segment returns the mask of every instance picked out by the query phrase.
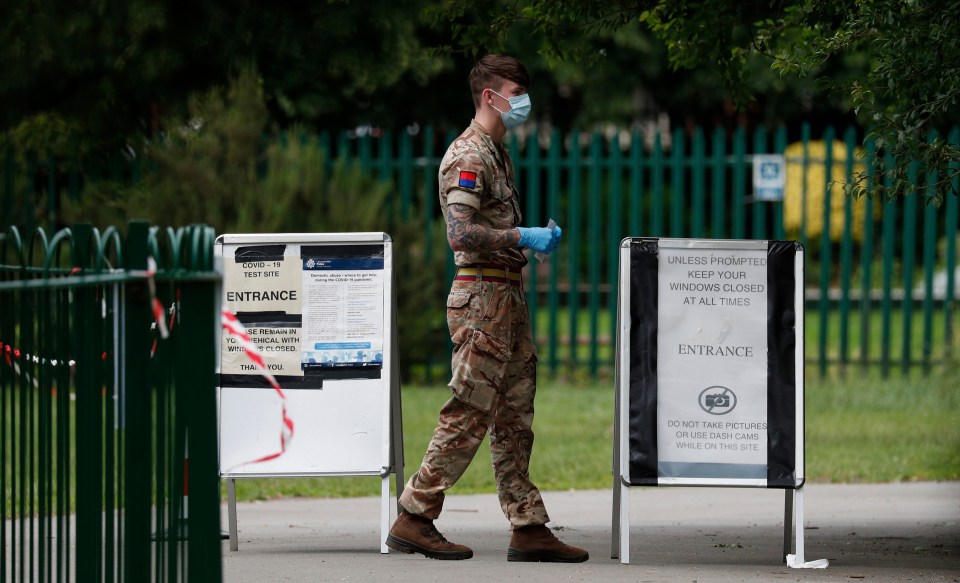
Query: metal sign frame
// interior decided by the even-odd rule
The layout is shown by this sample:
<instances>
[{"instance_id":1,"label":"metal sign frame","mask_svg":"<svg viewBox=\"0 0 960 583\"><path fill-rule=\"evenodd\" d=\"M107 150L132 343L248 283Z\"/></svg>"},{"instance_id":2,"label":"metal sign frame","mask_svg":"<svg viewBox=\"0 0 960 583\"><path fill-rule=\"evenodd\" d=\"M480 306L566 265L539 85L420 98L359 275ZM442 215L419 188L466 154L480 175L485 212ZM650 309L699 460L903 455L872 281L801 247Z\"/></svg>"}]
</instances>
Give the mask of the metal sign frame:
<instances>
[{"instance_id":1,"label":"metal sign frame","mask_svg":"<svg viewBox=\"0 0 960 583\"><path fill-rule=\"evenodd\" d=\"M327 249L339 251L381 246L383 259L382 359L372 364L361 362L337 366L303 365L302 378L278 375L277 379L288 398L309 398L314 410L291 411L291 417L300 414L302 422L291 444L300 447L300 457L281 457L261 464L236 462L238 455L246 462L263 452L231 453L232 462L224 459L231 437L224 434L224 426L238 427L249 418L250 408L247 404L244 420L225 418L241 409L225 407L224 399L244 400L243 392L251 393L250 386L263 388L263 382L255 375L223 375L224 351L218 346L218 423L220 476L227 480L230 551L238 551L235 481L242 478L279 477L326 477L377 476L381 477L380 553L388 553L386 542L391 516L390 474L394 474L396 499L402 494L404 464L400 391L396 293L392 240L386 232L367 233L303 234L226 234L217 238L215 248L216 267L224 276L226 291L228 270L238 268L228 257L238 248L290 248L297 251L308 247L314 255L324 256ZM353 435L348 419L333 423L313 423L310 432L303 431L322 406L336 406L348 402L353 412L362 411L366 424L360 429L368 429L372 436ZM300 439L314 440L307 449L339 449L334 455L306 463ZM362 449L351 452L351 444L359 438L363 438ZM308 293L301 293L297 300L306 304ZM297 320L279 311L281 319ZM298 343L298 361L304 348ZM275 413L254 411L254 415L266 415ZM374 399L363 400L363 395L375 395ZM307 332L299 331L293 338L299 337ZM300 320L306 319L303 306ZM290 326L305 326L303 321Z\"/></svg>"},{"instance_id":2,"label":"metal sign frame","mask_svg":"<svg viewBox=\"0 0 960 583\"><path fill-rule=\"evenodd\" d=\"M620 247L618 311L617 315L616 388L613 457L613 530L611 556L629 564L629 486L701 486L781 488L785 490L784 533L784 556L792 566L804 566L803 515L804 453L804 377L803 246L793 241L769 241L625 238ZM764 294L762 307L768 319L765 357L751 361L765 363L767 423L765 476L746 475L736 466L717 456L719 463L679 464L682 468L693 468L694 475L677 475L673 466L658 463L658 431L663 422L657 416L659 390L675 390L671 384L658 381L658 341L659 337L661 250L686 250L709 259L711 253L730 257L739 254L764 257L766 284L742 288ZM722 288L710 284L692 288L709 294ZM708 259L689 259L689 263L707 265L690 269L709 269ZM793 526L795 524L796 553L789 556ZM715 273L690 271L690 276L707 279ZM693 376L683 369L669 372L676 377ZM665 302L677 305L678 297L666 297ZM716 321L702 323L703 328L717 325ZM724 308L708 308L722 313Z\"/></svg>"}]
</instances>

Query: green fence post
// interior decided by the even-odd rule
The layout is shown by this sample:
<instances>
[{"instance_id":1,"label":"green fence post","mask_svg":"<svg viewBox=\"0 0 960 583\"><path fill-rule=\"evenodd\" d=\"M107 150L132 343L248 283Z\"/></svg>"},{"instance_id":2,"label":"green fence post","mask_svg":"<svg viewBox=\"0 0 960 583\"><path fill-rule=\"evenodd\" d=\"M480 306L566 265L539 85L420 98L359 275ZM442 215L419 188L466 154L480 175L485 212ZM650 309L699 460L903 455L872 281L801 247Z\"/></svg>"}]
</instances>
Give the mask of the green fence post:
<instances>
[{"instance_id":1,"label":"green fence post","mask_svg":"<svg viewBox=\"0 0 960 583\"><path fill-rule=\"evenodd\" d=\"M556 374L559 361L558 351L559 347L558 341L559 333L558 325L559 317L559 251L549 254L550 268L548 295L549 315L549 367L551 374ZM559 216L560 208L559 200L561 185L561 165L563 142L559 130L554 128L550 138L548 170L548 214L553 217Z\"/></svg>"},{"instance_id":2,"label":"green fence post","mask_svg":"<svg viewBox=\"0 0 960 583\"><path fill-rule=\"evenodd\" d=\"M0 227L12 226L21 223L14 210L16 207L14 203L14 181L16 168L14 164L14 157L11 149L6 149L3 153L3 189L2 206L0 206Z\"/></svg>"},{"instance_id":3,"label":"green fence post","mask_svg":"<svg viewBox=\"0 0 960 583\"><path fill-rule=\"evenodd\" d=\"M786 237L783 216L783 210L784 202L780 200L772 203L773 211L774 240L784 240ZM781 125L777 130L774 140L774 153L780 154L784 154L787 146L787 135L786 128Z\"/></svg>"},{"instance_id":4,"label":"green fence post","mask_svg":"<svg viewBox=\"0 0 960 583\"><path fill-rule=\"evenodd\" d=\"M831 226L832 222L831 211L831 188L832 184L834 129L828 126L823 135L823 140L825 144L824 172L824 183L815 187L823 189L822 220L823 218L820 242L820 253L819 316L820 334L818 340L819 348L818 352L819 372L821 377L826 375L828 346L829 306L829 294L830 272L832 264L831 241Z\"/></svg>"},{"instance_id":5,"label":"green fence post","mask_svg":"<svg viewBox=\"0 0 960 583\"><path fill-rule=\"evenodd\" d=\"M18 319L20 312L20 290L5 290L0 293L3 303L4 309L0 310L0 339L4 344L0 348L4 353L1 358L15 358L14 350L18 344ZM13 224L6 228L5 237L0 238L0 261L9 268L0 271L0 283L12 282L22 280L25 267L23 248L18 229ZM16 379L10 366L0 366L0 435L13 435L10 420L12 415L13 399ZM4 439L0 444L0 490L4 495L0 496L0 516L5 517L14 513L15 502L11 499L9 507L7 492L11 489L14 476L9 474L12 467L12 443ZM0 531L0 573L14 573L15 557L14 549L7 537L8 530L5 525ZM11 564L8 559L14 560Z\"/></svg>"},{"instance_id":6,"label":"green fence post","mask_svg":"<svg viewBox=\"0 0 960 583\"><path fill-rule=\"evenodd\" d=\"M444 245L446 258L445 265L445 282L448 287L455 277L456 269L454 254L449 245ZM445 144L452 144L458 135L455 131L451 129L446 134ZM452 355L453 345L450 335L446 335L446 355ZM445 373L449 373L451 360L448 358L446 361Z\"/></svg>"},{"instance_id":7,"label":"green fence post","mask_svg":"<svg viewBox=\"0 0 960 583\"><path fill-rule=\"evenodd\" d=\"M726 133L723 128L719 127L714 130L712 139L711 174L711 236L716 239L723 239L726 235L726 210L728 205L726 187Z\"/></svg>"},{"instance_id":8,"label":"green fence post","mask_svg":"<svg viewBox=\"0 0 960 583\"><path fill-rule=\"evenodd\" d=\"M408 131L401 131L399 139L399 165L398 178L400 186L401 204L401 218L405 221L410 219L413 195L413 156L412 137Z\"/></svg>"},{"instance_id":9,"label":"green fence post","mask_svg":"<svg viewBox=\"0 0 960 583\"><path fill-rule=\"evenodd\" d=\"M809 149L811 132L809 123L805 122L801 126L802 159L801 176L801 215L800 236L801 242L806 248L808 244L807 234L808 232L808 219L807 215L808 203L808 193L809 185L808 176L810 163L809 154Z\"/></svg>"},{"instance_id":10,"label":"green fence post","mask_svg":"<svg viewBox=\"0 0 960 583\"><path fill-rule=\"evenodd\" d=\"M367 173L371 172L373 168L372 137L370 133L364 133L358 140L358 155L360 167L363 171ZM380 181L386 178L379 176Z\"/></svg>"},{"instance_id":11,"label":"green fence post","mask_svg":"<svg viewBox=\"0 0 960 583\"><path fill-rule=\"evenodd\" d=\"M691 236L695 238L703 238L705 229L705 208L706 204L705 183L705 177L706 165L704 135L701 127L697 127L694 134L692 149L692 162L691 166L692 180L692 213Z\"/></svg>"},{"instance_id":12,"label":"green fence post","mask_svg":"<svg viewBox=\"0 0 960 583\"><path fill-rule=\"evenodd\" d=\"M587 220L587 253L589 285L588 297L590 342L588 370L591 378L596 378L598 367L599 299L600 273L603 239L601 235L601 204L603 200L602 177L603 137L599 132L594 132L591 137L590 152L590 166Z\"/></svg>"},{"instance_id":13,"label":"green fence post","mask_svg":"<svg viewBox=\"0 0 960 583\"><path fill-rule=\"evenodd\" d=\"M384 131L378 140L378 165L377 172L378 179L382 182L392 181L393 173L392 133L388 131ZM395 213L402 213L404 208L404 204L402 200L397 200L393 197L390 198L390 217L396 216Z\"/></svg>"},{"instance_id":14,"label":"green fence post","mask_svg":"<svg viewBox=\"0 0 960 583\"><path fill-rule=\"evenodd\" d=\"M217 384L216 370L219 321L218 303L220 290L219 277L213 270L214 233L210 227L194 226L189 228L184 239L188 245L184 252L188 274L179 284L180 330L176 362L194 364L176 367L176 382L179 390L188 396L187 426L190 472L188 579L195 582L217 582L222 580L220 529L219 479L218 472L216 388Z\"/></svg>"},{"instance_id":15,"label":"green fence post","mask_svg":"<svg viewBox=\"0 0 960 583\"><path fill-rule=\"evenodd\" d=\"M547 221L542 216L540 205L542 195L540 183L541 161L538 133L536 129L527 136L526 145L525 169L526 185L524 195L526 203L526 218L527 222L535 221L539 224L547 225ZM530 307L531 328L536 340L538 327L539 298L538 294L540 270L540 262L534 260L530 262L529 279L525 281L527 302Z\"/></svg>"},{"instance_id":16,"label":"green fence post","mask_svg":"<svg viewBox=\"0 0 960 583\"><path fill-rule=\"evenodd\" d=\"M673 131L671 147L671 183L670 190L671 204L670 229L671 237L684 237L685 198L686 199L684 172L685 138L682 128L678 127Z\"/></svg>"},{"instance_id":17,"label":"green fence post","mask_svg":"<svg viewBox=\"0 0 960 583\"><path fill-rule=\"evenodd\" d=\"M61 357L67 357L68 366L58 367L58 395L56 408L58 432L56 443L57 499L56 503L57 521L56 531L58 552L58 559L56 569L58 580L66 580L69 572L72 546L71 534L72 512L71 503L72 495L74 455L72 451L75 441L71 432L76 425L72 422L71 387L71 370L69 366L69 359L75 359L73 331L70 324L73 307L72 289L64 288L59 291L57 301L57 310L63 322L59 328L57 337Z\"/></svg>"},{"instance_id":18,"label":"green fence post","mask_svg":"<svg viewBox=\"0 0 960 583\"><path fill-rule=\"evenodd\" d=\"M36 308L33 292L26 290L21 293L19 307L19 332L16 343L21 355L13 357L19 362L20 369L14 383L15 387L10 396L10 467L12 472L10 488L10 496L13 506L11 514L15 517L11 525L11 534L17 533L20 537L12 536L11 553L12 562L10 571L12 578L19 570L19 579L23 582L30 580L28 569L33 563L27 552L31 547L28 537L28 526L32 513L29 504L31 493L27 461L29 444L28 429L28 400L32 392L28 379L32 378L34 371L31 356L36 353L36 335L33 323ZM40 254L45 258L47 246L46 236L42 228L36 228L30 242L26 256L26 265L30 266L38 246ZM25 272L24 279L29 279Z\"/></svg>"},{"instance_id":19,"label":"green fence post","mask_svg":"<svg viewBox=\"0 0 960 583\"><path fill-rule=\"evenodd\" d=\"M889 375L890 359L892 301L892 293L894 258L894 253L897 232L896 228L897 206L896 201L888 201L884 206L882 224L883 252L882 314L881 331L881 373L884 378ZM885 168L892 168L893 164L892 160L888 154L885 159ZM891 186L891 180L888 174L884 180L887 187Z\"/></svg>"},{"instance_id":20,"label":"green fence post","mask_svg":"<svg viewBox=\"0 0 960 583\"><path fill-rule=\"evenodd\" d=\"M423 176L422 189L423 203L421 207L421 219L424 229L425 263L432 268L435 255L436 233L434 226L436 218L437 196L438 191L437 182L437 169L440 161L435 160L434 147L434 130L432 126L426 126L423 133L423 161L420 165ZM428 385L433 383L433 374L435 354L431 353L427 358L425 365L425 381ZM440 252L444 252L442 246Z\"/></svg>"},{"instance_id":21,"label":"green fence post","mask_svg":"<svg viewBox=\"0 0 960 583\"><path fill-rule=\"evenodd\" d=\"M651 215L650 236L656 237L660 237L664 236L664 162L661 135L658 130L655 134L651 163L651 185L653 197Z\"/></svg>"},{"instance_id":22,"label":"green fence post","mask_svg":"<svg viewBox=\"0 0 960 583\"><path fill-rule=\"evenodd\" d=\"M864 220L860 262L861 272L860 333L861 339L860 353L861 367L866 368L870 362L870 342L871 320L873 303L872 292L872 266L874 258L874 209L872 197L864 197ZM877 155L875 143L872 139L866 143L867 155L864 163L867 168L872 167L873 161ZM867 182L868 189L871 183Z\"/></svg>"},{"instance_id":23,"label":"green fence post","mask_svg":"<svg viewBox=\"0 0 960 583\"><path fill-rule=\"evenodd\" d=\"M911 343L913 312L913 294L915 259L918 193L914 191L907 194L904 198L904 213L902 249L903 275L903 301L901 305L901 310L903 327L902 332L902 344L901 365L904 376L909 373L912 357ZM907 177L910 184L914 185L918 184L918 165L916 161L909 163Z\"/></svg>"},{"instance_id":24,"label":"green fence post","mask_svg":"<svg viewBox=\"0 0 960 583\"><path fill-rule=\"evenodd\" d=\"M929 199L924 206L923 235L924 292L922 309L923 315L923 334L922 359L924 375L929 374L933 339L933 283L935 267L937 228L937 214L936 209ZM934 169L928 173L926 180L926 186L935 185L938 181L938 172ZM931 143L938 139L937 131L932 131L929 136Z\"/></svg>"},{"instance_id":25,"label":"green fence post","mask_svg":"<svg viewBox=\"0 0 960 583\"><path fill-rule=\"evenodd\" d=\"M572 370L576 368L578 361L578 335L579 327L578 322L580 298L579 285L580 259L582 234L579 222L584 213L581 207L581 192L582 188L580 134L576 130L571 133L570 139L571 147L568 157L569 172L570 198L568 204L569 243L567 247L568 257L568 287L567 304L569 320L569 341L570 353L569 364Z\"/></svg>"},{"instance_id":26,"label":"green fence post","mask_svg":"<svg viewBox=\"0 0 960 583\"><path fill-rule=\"evenodd\" d=\"M623 236L624 219L623 215L622 188L623 168L620 135L616 133L610 145L609 170L610 179L609 196L606 223L607 235L606 271L604 281L608 284L607 301L607 309L610 319L608 331L609 337L608 344L612 349L608 364L614 365L617 328L616 316L617 310L619 243Z\"/></svg>"},{"instance_id":27,"label":"green fence post","mask_svg":"<svg viewBox=\"0 0 960 583\"><path fill-rule=\"evenodd\" d=\"M152 322L148 284L143 278L128 282L125 286L123 308L124 312L121 344L124 348L124 428L125 453L123 479L126 492L123 535L124 554L123 575L125 581L148 581L150 577L151 554L150 541L150 520L153 452L151 442L151 430L152 411L148 377L151 341L150 328ZM145 222L135 221L129 224L127 243L127 270L146 271L147 265L149 225Z\"/></svg>"},{"instance_id":28,"label":"green fence post","mask_svg":"<svg viewBox=\"0 0 960 583\"><path fill-rule=\"evenodd\" d=\"M845 189L844 200L843 229L840 252L841 284L840 317L839 321L840 329L840 353L839 358L842 366L846 366L849 361L849 332L850 310L850 293L852 277L852 253L853 247L852 224L853 219L852 196L849 189ZM844 134L844 142L846 151L845 160L845 182L850 180L854 172L854 158L856 134L852 127L848 127Z\"/></svg>"},{"instance_id":29,"label":"green fence post","mask_svg":"<svg viewBox=\"0 0 960 583\"><path fill-rule=\"evenodd\" d=\"M766 238L766 225L767 205L771 203L757 199L754 191L752 199L752 238L756 240L761 240ZM766 129L763 125L759 125L754 131L753 146L753 154L763 154L767 153L767 148L766 144L767 140ZM755 163L753 161L751 168Z\"/></svg>"},{"instance_id":30,"label":"green fence post","mask_svg":"<svg viewBox=\"0 0 960 583\"><path fill-rule=\"evenodd\" d=\"M344 162L348 162L352 160L351 143L349 135L345 131L338 134L337 147L335 159Z\"/></svg>"},{"instance_id":31,"label":"green fence post","mask_svg":"<svg viewBox=\"0 0 960 583\"><path fill-rule=\"evenodd\" d=\"M644 192L644 166L643 137L639 130L634 130L631 134L630 161L629 228L628 236L635 237L642 235Z\"/></svg>"},{"instance_id":32,"label":"green fence post","mask_svg":"<svg viewBox=\"0 0 960 583\"><path fill-rule=\"evenodd\" d=\"M949 167L954 176L952 183L953 193L947 196L945 201L946 209L946 272L947 276L946 293L944 299L945 333L945 357L952 357L953 352L952 315L953 305L956 295L955 273L957 264L956 249L959 208L958 199L960 191L960 174L956 174L960 168L960 163L952 162ZM960 129L954 127L949 137L949 143L955 146L960 145Z\"/></svg>"},{"instance_id":33,"label":"green fence post","mask_svg":"<svg viewBox=\"0 0 960 583\"><path fill-rule=\"evenodd\" d=\"M74 327L76 354L76 428L79 446L81 435L84 443L76 451L76 568L78 581L97 581L101 579L102 527L103 512L101 487L105 469L102 463L103 437L103 404L100 381L97 369L100 353L98 315L100 308L96 290L88 286L79 286L74 291ZM73 266L84 271L92 268L91 254L100 252L92 243L95 234L91 225L77 225L73 228L74 240Z\"/></svg>"},{"instance_id":34,"label":"green fence post","mask_svg":"<svg viewBox=\"0 0 960 583\"><path fill-rule=\"evenodd\" d=\"M745 129L741 126L735 130L733 150L734 154L733 165L733 194L731 203L733 220L732 235L733 239L745 239L745 219L747 195L746 186L746 136Z\"/></svg>"}]
</instances>

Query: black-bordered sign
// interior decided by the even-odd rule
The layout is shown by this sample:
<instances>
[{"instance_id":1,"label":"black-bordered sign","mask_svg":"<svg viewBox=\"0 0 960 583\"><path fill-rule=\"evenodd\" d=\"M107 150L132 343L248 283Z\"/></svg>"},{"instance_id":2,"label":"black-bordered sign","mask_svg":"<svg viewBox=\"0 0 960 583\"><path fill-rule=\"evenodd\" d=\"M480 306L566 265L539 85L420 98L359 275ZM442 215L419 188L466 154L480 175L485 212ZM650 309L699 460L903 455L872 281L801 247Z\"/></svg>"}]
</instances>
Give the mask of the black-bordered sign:
<instances>
[{"instance_id":1,"label":"black-bordered sign","mask_svg":"<svg viewBox=\"0 0 960 583\"><path fill-rule=\"evenodd\" d=\"M621 246L620 317L618 336L618 423L619 469L622 479L632 485L720 485L794 488L803 483L802 245L788 241L736 241L638 238L625 240Z\"/></svg>"}]
</instances>

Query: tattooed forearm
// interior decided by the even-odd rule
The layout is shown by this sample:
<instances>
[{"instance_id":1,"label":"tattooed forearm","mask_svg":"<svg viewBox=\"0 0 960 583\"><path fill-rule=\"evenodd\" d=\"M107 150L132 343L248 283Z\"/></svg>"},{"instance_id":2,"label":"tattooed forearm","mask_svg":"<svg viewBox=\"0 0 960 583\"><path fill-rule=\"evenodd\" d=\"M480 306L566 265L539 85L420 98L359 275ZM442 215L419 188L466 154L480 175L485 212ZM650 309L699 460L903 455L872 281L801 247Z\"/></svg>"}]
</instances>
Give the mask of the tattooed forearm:
<instances>
[{"instance_id":1,"label":"tattooed forearm","mask_svg":"<svg viewBox=\"0 0 960 583\"><path fill-rule=\"evenodd\" d=\"M519 240L519 233L515 228L499 230L475 223L477 210L467 205L454 203L447 206L447 239L452 249L456 251L483 250L494 250L517 246Z\"/></svg>"}]
</instances>

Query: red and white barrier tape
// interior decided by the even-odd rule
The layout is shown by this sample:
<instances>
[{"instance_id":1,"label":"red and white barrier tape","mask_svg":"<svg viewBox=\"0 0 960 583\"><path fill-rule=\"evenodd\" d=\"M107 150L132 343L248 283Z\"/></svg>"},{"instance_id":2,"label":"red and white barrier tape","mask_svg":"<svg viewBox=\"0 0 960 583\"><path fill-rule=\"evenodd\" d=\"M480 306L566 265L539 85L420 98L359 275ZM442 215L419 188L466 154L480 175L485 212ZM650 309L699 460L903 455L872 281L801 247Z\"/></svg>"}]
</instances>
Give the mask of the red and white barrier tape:
<instances>
[{"instance_id":1,"label":"red and white barrier tape","mask_svg":"<svg viewBox=\"0 0 960 583\"><path fill-rule=\"evenodd\" d=\"M167 327L164 307L161 301L157 298L156 293L155 276L157 272L157 265L155 260L151 255L147 259L147 274L148 284L151 301L151 307L153 315L160 332L161 338L166 339L169 335L169 331Z\"/></svg>"},{"instance_id":2,"label":"red and white barrier tape","mask_svg":"<svg viewBox=\"0 0 960 583\"><path fill-rule=\"evenodd\" d=\"M276 379L267 369L262 356L256 346L251 339L243 325L229 309L222 309L221 321L223 326L239 343L248 357L256 366L259 371L275 390L281 399L281 417L280 450L276 452L242 464L238 464L238 466L263 462L275 459L283 455L294 436L294 425L287 413L286 404L286 396Z\"/></svg>"},{"instance_id":3,"label":"red and white barrier tape","mask_svg":"<svg viewBox=\"0 0 960 583\"><path fill-rule=\"evenodd\" d=\"M76 364L74 360L54 359L50 359L22 352L11 345L0 342L0 353L3 353L6 364L12 368L17 376L24 376L28 383L32 384L34 388L39 388L39 383L38 379L27 372L22 371L20 364L21 360L27 363L49 365L53 367L66 366L73 368ZM54 387L52 390L57 391Z\"/></svg>"}]
</instances>

